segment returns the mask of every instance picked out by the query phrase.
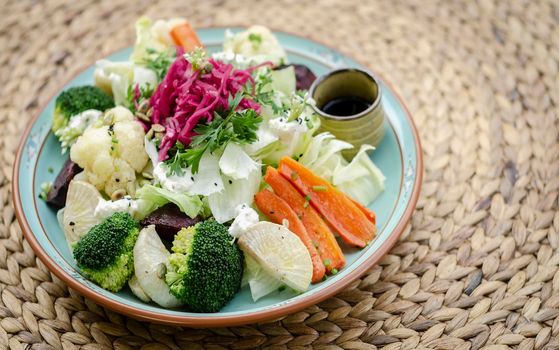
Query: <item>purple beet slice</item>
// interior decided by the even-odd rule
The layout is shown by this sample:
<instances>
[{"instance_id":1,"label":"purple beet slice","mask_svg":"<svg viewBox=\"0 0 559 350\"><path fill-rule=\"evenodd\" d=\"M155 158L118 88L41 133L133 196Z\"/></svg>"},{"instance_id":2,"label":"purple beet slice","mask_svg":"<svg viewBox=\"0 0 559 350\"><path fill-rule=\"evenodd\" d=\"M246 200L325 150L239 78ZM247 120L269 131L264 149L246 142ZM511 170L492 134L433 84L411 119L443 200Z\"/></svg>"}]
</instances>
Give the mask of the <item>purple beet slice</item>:
<instances>
[{"instance_id":1,"label":"purple beet slice","mask_svg":"<svg viewBox=\"0 0 559 350\"><path fill-rule=\"evenodd\" d=\"M176 233L183 228L190 227L203 220L199 215L194 218L189 218L186 214L182 213L178 207L174 204L168 203L153 212L141 221L141 225L144 226L155 225L156 230L160 237L165 240L172 241Z\"/></svg>"},{"instance_id":2,"label":"purple beet slice","mask_svg":"<svg viewBox=\"0 0 559 350\"><path fill-rule=\"evenodd\" d=\"M275 68L277 70L283 69L293 65L296 77L296 90L308 90L316 79L315 75L307 66L300 64L290 64L288 65L282 65Z\"/></svg>"},{"instance_id":3,"label":"purple beet slice","mask_svg":"<svg viewBox=\"0 0 559 350\"><path fill-rule=\"evenodd\" d=\"M55 208L60 209L65 206L68 188L71 181L82 169L75 163L68 159L63 166L56 178L49 193L48 192L46 203Z\"/></svg>"}]
</instances>

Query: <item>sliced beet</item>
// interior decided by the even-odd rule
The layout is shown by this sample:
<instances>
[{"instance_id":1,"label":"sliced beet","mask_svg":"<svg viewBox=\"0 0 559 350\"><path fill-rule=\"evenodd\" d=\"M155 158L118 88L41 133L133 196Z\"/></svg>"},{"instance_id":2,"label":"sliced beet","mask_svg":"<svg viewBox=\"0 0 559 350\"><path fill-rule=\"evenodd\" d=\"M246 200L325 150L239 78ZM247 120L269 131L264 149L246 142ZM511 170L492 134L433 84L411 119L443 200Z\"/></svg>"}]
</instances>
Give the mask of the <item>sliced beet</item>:
<instances>
[{"instance_id":1,"label":"sliced beet","mask_svg":"<svg viewBox=\"0 0 559 350\"><path fill-rule=\"evenodd\" d=\"M68 159L63 166L56 178L49 193L48 192L46 203L55 208L60 209L64 207L66 200L68 188L71 181L82 169L75 163Z\"/></svg>"},{"instance_id":2,"label":"sliced beet","mask_svg":"<svg viewBox=\"0 0 559 350\"><path fill-rule=\"evenodd\" d=\"M315 75L307 66L300 64L290 64L288 65L281 65L275 68L277 70L283 69L293 65L296 77L296 90L308 90L316 79Z\"/></svg>"},{"instance_id":3,"label":"sliced beet","mask_svg":"<svg viewBox=\"0 0 559 350\"><path fill-rule=\"evenodd\" d=\"M180 229L195 225L195 224L203 220L199 215L194 218L189 218L186 214L182 213L176 205L169 203L156 210L141 221L141 225L144 226L155 225L156 230L160 237L167 240L172 241L175 235Z\"/></svg>"}]
</instances>

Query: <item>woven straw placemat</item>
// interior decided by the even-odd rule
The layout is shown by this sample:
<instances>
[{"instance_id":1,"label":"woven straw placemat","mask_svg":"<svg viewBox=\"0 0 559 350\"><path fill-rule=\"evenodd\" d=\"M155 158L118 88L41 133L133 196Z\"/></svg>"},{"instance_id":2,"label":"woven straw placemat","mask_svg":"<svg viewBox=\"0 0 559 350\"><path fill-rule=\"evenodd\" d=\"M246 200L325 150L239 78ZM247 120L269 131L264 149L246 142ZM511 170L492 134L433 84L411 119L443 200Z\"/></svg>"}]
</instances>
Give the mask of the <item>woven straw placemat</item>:
<instances>
[{"instance_id":1,"label":"woven straw placemat","mask_svg":"<svg viewBox=\"0 0 559 350\"><path fill-rule=\"evenodd\" d=\"M168 2L116 0L96 1L13 1L0 1L0 170L0 348L23 349L102 349L114 347L119 349L242 348L413 349L559 349L559 223L558 202L559 180L559 78L559 3L552 1L443 1L429 0L395 1L321 1L271 0L247 3L235 1L180 1ZM375 268L336 297L275 322L227 329L192 330L139 322L104 309L69 290L43 266L23 238L11 205L10 178L18 137L38 109L67 77L114 49L134 41L133 19L144 13L156 17L186 16L197 26L259 23L313 37L349 52L384 75L406 100L421 134L425 159L425 174L422 194L410 226L392 251Z\"/></svg>"}]
</instances>

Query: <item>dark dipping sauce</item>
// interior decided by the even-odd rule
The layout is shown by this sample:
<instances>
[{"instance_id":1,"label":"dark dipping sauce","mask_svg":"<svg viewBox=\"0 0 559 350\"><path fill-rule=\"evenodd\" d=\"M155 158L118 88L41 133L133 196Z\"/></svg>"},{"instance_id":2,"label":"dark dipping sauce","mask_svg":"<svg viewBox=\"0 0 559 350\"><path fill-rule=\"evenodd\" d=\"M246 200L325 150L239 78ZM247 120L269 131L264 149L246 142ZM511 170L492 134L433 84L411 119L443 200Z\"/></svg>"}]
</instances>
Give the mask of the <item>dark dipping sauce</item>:
<instances>
[{"instance_id":1,"label":"dark dipping sauce","mask_svg":"<svg viewBox=\"0 0 559 350\"><path fill-rule=\"evenodd\" d=\"M325 103L320 109L325 113L335 116L351 116L360 113L364 111L371 106L371 103L368 101L359 97L353 96L347 97L341 97L333 99Z\"/></svg>"}]
</instances>

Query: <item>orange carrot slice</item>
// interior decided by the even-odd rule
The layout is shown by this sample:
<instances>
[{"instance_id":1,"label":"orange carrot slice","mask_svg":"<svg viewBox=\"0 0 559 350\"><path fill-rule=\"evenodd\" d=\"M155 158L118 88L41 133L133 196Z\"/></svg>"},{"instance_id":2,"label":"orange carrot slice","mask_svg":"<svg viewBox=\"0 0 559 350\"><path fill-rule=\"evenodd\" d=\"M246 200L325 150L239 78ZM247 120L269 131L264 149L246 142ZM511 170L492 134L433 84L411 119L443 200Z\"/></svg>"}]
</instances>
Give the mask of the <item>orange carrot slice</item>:
<instances>
[{"instance_id":1,"label":"orange carrot slice","mask_svg":"<svg viewBox=\"0 0 559 350\"><path fill-rule=\"evenodd\" d=\"M283 157L280 161L279 172L295 186L305 197L310 203L338 233L347 244L353 245L359 247L364 247L373 238L376 233L376 227L367 217L348 197L325 180L316 175L311 171L296 161L288 157Z\"/></svg>"},{"instance_id":2,"label":"orange carrot slice","mask_svg":"<svg viewBox=\"0 0 559 350\"><path fill-rule=\"evenodd\" d=\"M348 196L348 197L365 215L375 226L376 224L376 216L375 212L368 208L363 205L357 201L352 198Z\"/></svg>"},{"instance_id":3,"label":"orange carrot slice","mask_svg":"<svg viewBox=\"0 0 559 350\"><path fill-rule=\"evenodd\" d=\"M312 283L320 282L324 276L325 272L325 266L317 251L304 226L295 213L285 201L269 190L263 190L255 195L255 202L260 211L266 215L271 221L277 224L283 224L286 219L288 222L288 228L299 237L309 252L312 261L313 269Z\"/></svg>"},{"instance_id":4,"label":"orange carrot slice","mask_svg":"<svg viewBox=\"0 0 559 350\"><path fill-rule=\"evenodd\" d=\"M340 270L345 264L345 258L341 249L333 234L328 226L312 206L308 205L304 198L295 187L274 168L268 166L264 179L273 189L275 194L284 200L290 206L301 221L317 250L323 262L328 273L331 273L333 269Z\"/></svg>"},{"instance_id":5,"label":"orange carrot slice","mask_svg":"<svg viewBox=\"0 0 559 350\"><path fill-rule=\"evenodd\" d=\"M183 23L173 28L170 33L171 37L176 45L184 48L186 52L192 51L197 47L203 47L202 43L196 33L190 25L189 23Z\"/></svg>"}]
</instances>

